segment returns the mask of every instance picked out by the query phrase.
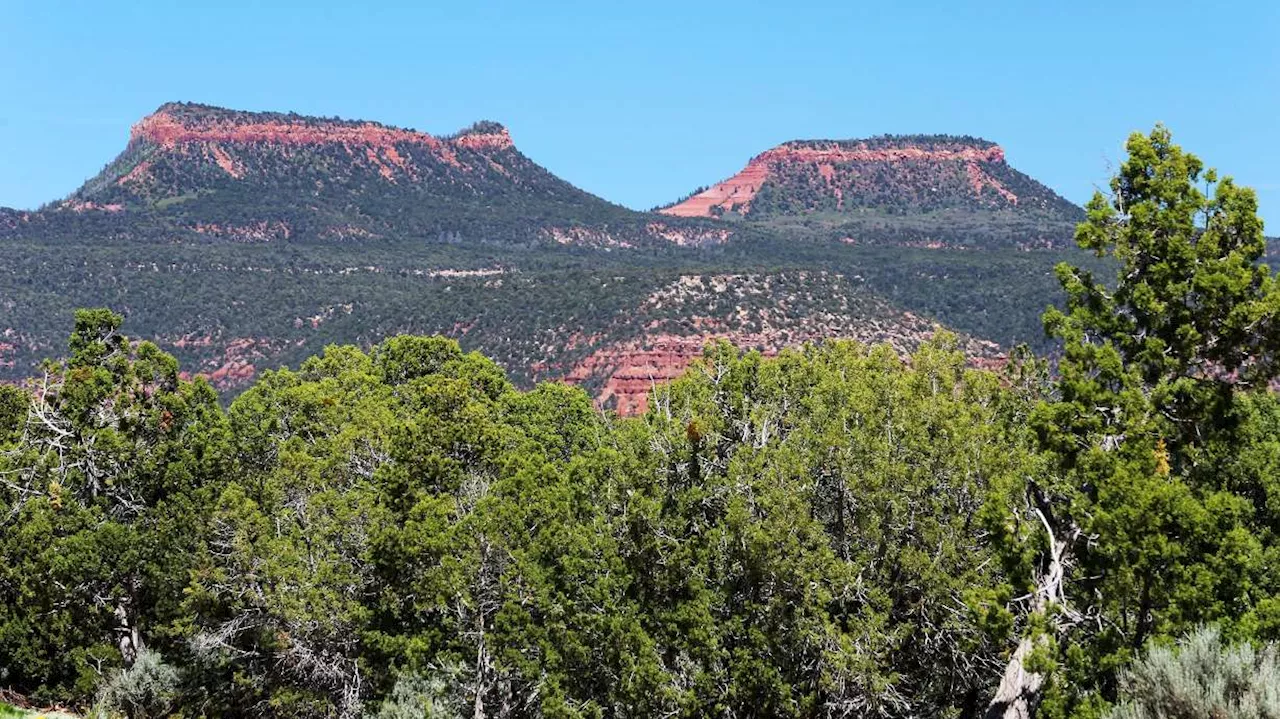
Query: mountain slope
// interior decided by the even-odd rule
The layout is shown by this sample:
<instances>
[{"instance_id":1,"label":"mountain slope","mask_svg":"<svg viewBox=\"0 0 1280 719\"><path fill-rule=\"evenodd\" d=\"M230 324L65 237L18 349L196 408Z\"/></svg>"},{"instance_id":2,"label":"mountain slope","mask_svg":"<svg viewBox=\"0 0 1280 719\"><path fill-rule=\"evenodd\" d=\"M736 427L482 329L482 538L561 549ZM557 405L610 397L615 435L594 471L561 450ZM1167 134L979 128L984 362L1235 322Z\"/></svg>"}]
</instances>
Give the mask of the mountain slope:
<instances>
[{"instance_id":1,"label":"mountain slope","mask_svg":"<svg viewBox=\"0 0 1280 719\"><path fill-rule=\"evenodd\" d=\"M866 289L861 279L819 269L757 273L682 274L653 289L632 311L617 316L587 354L564 376L570 381L588 386L603 405L628 415L646 410L648 392L655 384L678 377L701 354L708 343L721 340L771 356L788 347L834 339L887 344L907 355L939 328L934 322L905 311ZM1000 356L1000 346L964 335L960 344L970 358L988 359Z\"/></svg>"},{"instance_id":2,"label":"mountain slope","mask_svg":"<svg viewBox=\"0 0 1280 719\"><path fill-rule=\"evenodd\" d=\"M715 217L736 219L776 228L821 228L830 237L848 242L902 244L921 246L1060 246L1070 239L1070 229L1082 216L1081 209L1007 164L1002 147L983 139L941 135L883 136L864 140L816 140L787 142L756 156L739 173L658 211L675 217Z\"/></svg>"},{"instance_id":3,"label":"mountain slope","mask_svg":"<svg viewBox=\"0 0 1280 719\"><path fill-rule=\"evenodd\" d=\"M609 203L558 178L520 153L504 126L484 121L447 138L373 123L274 113L248 113L195 104L169 103L134 126L126 150L66 200L18 220L26 224L25 233L51 239L94 232L106 239L135 240L317 243L392 239L443 242L530 244L545 242L613 247L724 241L729 232L706 224L663 220Z\"/></svg>"},{"instance_id":4,"label":"mountain slope","mask_svg":"<svg viewBox=\"0 0 1280 719\"><path fill-rule=\"evenodd\" d=\"M1012 344L1040 337L1038 314L1053 296L1057 241L1076 208L1006 165L994 144L963 138L790 143L757 157L738 177L660 213L639 213L607 202L556 177L519 152L502 126L484 122L447 138L368 122L169 104L136 124L122 154L70 196L32 213L0 209L0 381L30 376L40 359L61 354L74 307L108 306L127 315L132 334L153 340L220 388L234 393L264 370L295 363L332 343L373 344L394 333L447 334L501 362L518 384L558 378L586 385L604 405L627 413L643 407L648 387L683 370L710 340L725 339L769 353L801 343L840 337L887 343L907 353L943 325L955 330L971 356L991 360Z\"/></svg>"}]
</instances>

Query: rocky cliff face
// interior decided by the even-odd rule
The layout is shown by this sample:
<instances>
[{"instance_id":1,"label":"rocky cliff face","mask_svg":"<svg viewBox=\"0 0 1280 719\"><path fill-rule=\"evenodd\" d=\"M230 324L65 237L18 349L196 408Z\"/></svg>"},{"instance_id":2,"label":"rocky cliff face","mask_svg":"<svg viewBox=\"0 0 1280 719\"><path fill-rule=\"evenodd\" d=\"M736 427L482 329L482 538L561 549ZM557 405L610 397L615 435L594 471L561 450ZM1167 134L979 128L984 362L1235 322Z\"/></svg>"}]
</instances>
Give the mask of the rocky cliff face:
<instances>
[{"instance_id":1,"label":"rocky cliff face","mask_svg":"<svg viewBox=\"0 0 1280 719\"><path fill-rule=\"evenodd\" d=\"M465 159L480 159L499 169L503 152L515 149L507 129L495 123L483 123L450 138L440 139L426 133L385 126L377 123L317 119L273 113L241 113L197 106L170 104L142 120L132 127L129 151L148 156L157 151L176 154L190 161L212 163L233 179L244 179L250 170L265 174L273 168L250 156L267 152L284 156L297 156L302 148L340 147L352 164L375 170L383 180L416 179L434 163L460 170L474 169ZM138 161L115 181L118 186L152 180L153 161L146 159Z\"/></svg>"},{"instance_id":2,"label":"rocky cliff face","mask_svg":"<svg viewBox=\"0 0 1280 719\"><path fill-rule=\"evenodd\" d=\"M802 271L771 274L690 274L652 292L638 307L615 319L614 326L605 332L615 340L592 339L593 350L563 377L592 391L600 405L627 416L644 412L653 387L679 376L702 355L706 344L722 340L772 357L783 349L832 340L854 340L870 344L887 344L905 357L940 329L936 323L892 306L861 289L857 280L825 271ZM1000 357L1001 350L996 344L970 337L960 337L968 357L989 361Z\"/></svg>"},{"instance_id":3,"label":"rocky cliff face","mask_svg":"<svg viewBox=\"0 0 1280 719\"><path fill-rule=\"evenodd\" d=\"M172 104L163 106L156 112L134 125L131 131L131 143L149 142L169 148L188 143L207 143L295 145L338 144L348 146L367 146L387 151L402 143L422 145L446 154L448 145L478 150L509 149L513 144L507 130L497 123L482 123L452 138L441 140L423 132L390 127L376 123L317 119L271 113L245 113L185 105Z\"/></svg>"},{"instance_id":4,"label":"rocky cliff face","mask_svg":"<svg viewBox=\"0 0 1280 719\"><path fill-rule=\"evenodd\" d=\"M1079 209L1038 183L1008 166L1002 147L976 138L941 136L892 136L865 140L788 142L754 157L741 172L659 212L679 217L719 217L730 213L752 219L783 215L864 213L869 210L896 212L963 208L976 211L1005 210L1048 217L1074 218Z\"/></svg>"}]
</instances>

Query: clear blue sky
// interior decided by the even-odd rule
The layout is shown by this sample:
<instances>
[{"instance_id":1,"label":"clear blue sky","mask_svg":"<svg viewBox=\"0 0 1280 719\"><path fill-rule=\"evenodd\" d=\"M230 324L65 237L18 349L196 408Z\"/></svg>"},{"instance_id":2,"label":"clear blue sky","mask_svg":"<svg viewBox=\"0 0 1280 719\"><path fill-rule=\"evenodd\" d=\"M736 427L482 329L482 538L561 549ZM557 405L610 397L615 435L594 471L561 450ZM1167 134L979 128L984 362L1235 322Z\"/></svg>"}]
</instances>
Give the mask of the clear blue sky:
<instances>
[{"instance_id":1,"label":"clear blue sky","mask_svg":"<svg viewBox=\"0 0 1280 719\"><path fill-rule=\"evenodd\" d=\"M979 135L1003 144L1011 163L1076 201L1086 200L1094 184L1104 181L1127 133L1164 120L1184 146L1260 192L1271 235L1280 230L1280 1L1246 0L1222 4L1183 1L965 2L610 2L250 2L84 2L0 0L0 205L31 207L66 195L124 148L130 124L168 100L188 100L252 110L277 110L375 120L442 134L484 118L504 122L525 154L581 187L625 205L645 209L733 173L752 155L786 139L859 137L885 133L930 132Z\"/></svg>"}]
</instances>

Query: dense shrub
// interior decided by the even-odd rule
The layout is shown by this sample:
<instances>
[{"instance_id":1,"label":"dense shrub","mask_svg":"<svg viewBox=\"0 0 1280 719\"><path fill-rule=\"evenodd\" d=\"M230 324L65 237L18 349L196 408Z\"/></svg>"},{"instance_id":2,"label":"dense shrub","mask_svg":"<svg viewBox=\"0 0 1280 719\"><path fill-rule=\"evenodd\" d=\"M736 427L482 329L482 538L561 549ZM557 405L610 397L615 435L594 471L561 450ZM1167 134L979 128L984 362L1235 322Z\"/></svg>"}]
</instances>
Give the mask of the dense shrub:
<instances>
[{"instance_id":1,"label":"dense shrub","mask_svg":"<svg viewBox=\"0 0 1280 719\"><path fill-rule=\"evenodd\" d=\"M1121 686L1122 703L1109 715L1109 719L1270 719L1280 716L1280 661L1275 643L1259 649L1248 643L1226 645L1217 629L1207 628L1196 631L1172 646L1155 646L1122 675Z\"/></svg>"}]
</instances>

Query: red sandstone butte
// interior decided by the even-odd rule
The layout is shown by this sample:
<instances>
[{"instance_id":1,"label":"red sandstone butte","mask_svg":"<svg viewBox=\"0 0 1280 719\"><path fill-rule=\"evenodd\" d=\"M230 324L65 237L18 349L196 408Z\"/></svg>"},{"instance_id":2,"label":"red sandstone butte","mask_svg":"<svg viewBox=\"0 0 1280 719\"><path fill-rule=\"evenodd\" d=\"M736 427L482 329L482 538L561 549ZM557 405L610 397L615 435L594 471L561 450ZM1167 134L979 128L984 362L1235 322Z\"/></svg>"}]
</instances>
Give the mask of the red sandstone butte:
<instances>
[{"instance_id":1,"label":"red sandstone butte","mask_svg":"<svg viewBox=\"0 0 1280 719\"><path fill-rule=\"evenodd\" d=\"M504 127L499 130L488 132L476 132L468 133L458 136L450 141L457 147L473 150L483 151L490 150L503 150L513 147L513 142L508 132Z\"/></svg>"},{"instance_id":2,"label":"red sandstone butte","mask_svg":"<svg viewBox=\"0 0 1280 719\"><path fill-rule=\"evenodd\" d=\"M277 120L259 121L238 121L219 119L183 120L162 109L133 125L130 138L134 141L147 141L168 148L190 143L225 143L240 144L263 143L278 145L310 145L331 143L380 147L389 147L399 143L411 143L437 147L444 146L442 141L426 133L387 127L371 123L354 124L286 122Z\"/></svg>"},{"instance_id":3,"label":"red sandstone butte","mask_svg":"<svg viewBox=\"0 0 1280 719\"><path fill-rule=\"evenodd\" d=\"M829 182L834 178L836 163L889 163L907 161L963 162L972 187L976 193L984 187L991 187L1009 202L1016 203L1018 198L982 170L978 163L1003 163L1005 159L1003 148L995 145L983 148L960 144L932 144L922 147L906 143L899 147L870 148L865 144L830 143L784 144L766 151L752 159L742 171L677 204L658 210L664 214L686 217L711 217L713 208L732 210L735 205L747 210L762 186L772 175L775 168L783 164L811 163L818 165L820 174ZM842 204L843 198L837 191L837 201Z\"/></svg>"},{"instance_id":4,"label":"red sandstone butte","mask_svg":"<svg viewBox=\"0 0 1280 719\"><path fill-rule=\"evenodd\" d=\"M354 123L318 121L292 121L275 117L265 118L248 115L241 117L181 117L163 108L134 125L131 131L131 143L147 142L165 149L193 148L210 156L216 164L233 177L242 178L244 171L228 148L241 145L299 146L333 144L354 148L376 166L383 177L392 181L394 169L409 171L408 161L397 149L398 145L409 144L427 148L442 161L456 167L462 166L457 157L458 150L484 153L510 149L514 145L507 129L494 125L495 129L464 133L449 139L441 139L424 132L390 127L368 122ZM117 182L122 184L141 177L149 168L145 161Z\"/></svg>"}]
</instances>

